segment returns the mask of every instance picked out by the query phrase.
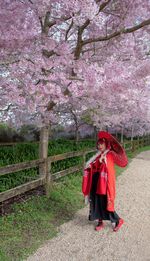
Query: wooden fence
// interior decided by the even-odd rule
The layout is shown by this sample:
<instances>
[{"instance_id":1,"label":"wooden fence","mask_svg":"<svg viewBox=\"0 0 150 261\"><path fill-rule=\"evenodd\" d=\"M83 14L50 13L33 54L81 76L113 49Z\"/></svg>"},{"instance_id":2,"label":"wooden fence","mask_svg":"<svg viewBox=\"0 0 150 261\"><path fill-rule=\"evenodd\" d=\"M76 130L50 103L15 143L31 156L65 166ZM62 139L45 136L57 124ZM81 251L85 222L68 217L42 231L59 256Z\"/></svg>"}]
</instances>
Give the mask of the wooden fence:
<instances>
[{"instance_id":1,"label":"wooden fence","mask_svg":"<svg viewBox=\"0 0 150 261\"><path fill-rule=\"evenodd\" d=\"M48 195L53 181L59 178L72 173L82 170L85 162L86 160L86 155L93 152L93 153L96 152L96 149L86 150L78 152L71 152L53 156L47 156L48 154L48 129L43 129L40 136L39 157L40 159L16 164L8 165L9 166L0 167L0 176L8 174L12 174L13 176L13 172L17 172L22 170L29 169L36 167L39 169L39 177L35 180L28 182L24 184L8 190L0 193L0 202L2 202L6 200L36 188L42 185L45 186L46 194ZM62 170L58 172L52 174L51 169L51 167L52 163L58 161L74 157L78 157L76 156L81 156L83 159L82 164ZM129 141L122 144L126 151L134 151L141 147L148 145L150 145L150 136L145 136L145 137L137 139L138 140Z\"/></svg>"}]
</instances>

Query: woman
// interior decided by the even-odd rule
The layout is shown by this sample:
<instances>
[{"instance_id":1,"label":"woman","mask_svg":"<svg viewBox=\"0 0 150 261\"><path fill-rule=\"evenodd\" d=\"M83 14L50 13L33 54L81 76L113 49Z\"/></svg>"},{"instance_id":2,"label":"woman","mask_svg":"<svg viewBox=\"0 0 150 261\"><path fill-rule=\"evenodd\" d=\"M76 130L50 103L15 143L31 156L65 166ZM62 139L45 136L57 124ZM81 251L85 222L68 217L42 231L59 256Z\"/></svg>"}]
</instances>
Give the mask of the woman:
<instances>
[{"instance_id":1,"label":"woman","mask_svg":"<svg viewBox=\"0 0 150 261\"><path fill-rule=\"evenodd\" d=\"M125 167L128 162L127 157L124 150L121 146L113 136L107 132L100 131L98 135L98 140L97 145L98 153L91 158L86 164L84 171L83 179L82 184L82 191L85 197L87 196L89 198L90 206L89 220L93 221L94 220L98 220L98 223L95 229L97 231L101 230L104 226L103 220L110 220L112 224L113 231L117 231L121 227L124 222L124 220L118 216L116 212L114 207L115 195L115 174L114 163L121 167Z\"/></svg>"}]
</instances>

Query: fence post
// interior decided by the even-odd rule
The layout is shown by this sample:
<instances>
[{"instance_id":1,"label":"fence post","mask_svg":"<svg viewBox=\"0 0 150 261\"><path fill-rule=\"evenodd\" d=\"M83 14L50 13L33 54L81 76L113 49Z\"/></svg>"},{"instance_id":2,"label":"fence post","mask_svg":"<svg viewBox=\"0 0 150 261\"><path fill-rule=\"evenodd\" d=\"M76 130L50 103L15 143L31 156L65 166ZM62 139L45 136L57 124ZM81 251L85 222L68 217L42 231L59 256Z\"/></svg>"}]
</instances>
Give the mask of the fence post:
<instances>
[{"instance_id":1,"label":"fence post","mask_svg":"<svg viewBox=\"0 0 150 261\"><path fill-rule=\"evenodd\" d=\"M145 135L144 133L143 140L143 146L145 146Z\"/></svg>"},{"instance_id":2,"label":"fence post","mask_svg":"<svg viewBox=\"0 0 150 261\"><path fill-rule=\"evenodd\" d=\"M139 135L137 141L138 146L138 150L140 148L139 139Z\"/></svg>"},{"instance_id":3,"label":"fence post","mask_svg":"<svg viewBox=\"0 0 150 261\"><path fill-rule=\"evenodd\" d=\"M50 159L49 161L47 158L47 165L46 180L45 188L46 196L49 197L50 195L50 193L52 185L52 181L51 168L52 164Z\"/></svg>"},{"instance_id":4,"label":"fence post","mask_svg":"<svg viewBox=\"0 0 150 261\"><path fill-rule=\"evenodd\" d=\"M124 141L124 135L123 137L124 133L124 127L122 125L121 132L121 141L122 145Z\"/></svg>"},{"instance_id":5,"label":"fence post","mask_svg":"<svg viewBox=\"0 0 150 261\"><path fill-rule=\"evenodd\" d=\"M147 144L147 136L145 134L144 145L145 147Z\"/></svg>"},{"instance_id":6,"label":"fence post","mask_svg":"<svg viewBox=\"0 0 150 261\"><path fill-rule=\"evenodd\" d=\"M146 147L148 144L148 136L146 134Z\"/></svg>"},{"instance_id":7,"label":"fence post","mask_svg":"<svg viewBox=\"0 0 150 261\"><path fill-rule=\"evenodd\" d=\"M132 152L136 151L135 150L135 140L133 140L132 143Z\"/></svg>"},{"instance_id":8,"label":"fence post","mask_svg":"<svg viewBox=\"0 0 150 261\"><path fill-rule=\"evenodd\" d=\"M84 169L86 161L86 152L84 152L83 155L83 172L84 170Z\"/></svg>"},{"instance_id":9,"label":"fence post","mask_svg":"<svg viewBox=\"0 0 150 261\"><path fill-rule=\"evenodd\" d=\"M124 141L122 145L125 150L126 148L126 143Z\"/></svg>"},{"instance_id":10,"label":"fence post","mask_svg":"<svg viewBox=\"0 0 150 261\"><path fill-rule=\"evenodd\" d=\"M143 136L141 140L142 141L141 145L142 144L141 148L142 147L144 146L144 141Z\"/></svg>"},{"instance_id":11,"label":"fence post","mask_svg":"<svg viewBox=\"0 0 150 261\"><path fill-rule=\"evenodd\" d=\"M131 151L134 151L134 141L132 137L131 142Z\"/></svg>"},{"instance_id":12,"label":"fence post","mask_svg":"<svg viewBox=\"0 0 150 261\"><path fill-rule=\"evenodd\" d=\"M47 161L48 153L48 148L49 132L49 126L45 126L41 128L40 135L39 153L39 157L40 159L44 159L44 162L39 165L39 175L44 178L45 178L45 183L46 183L47 182L48 170L48 159ZM46 188L46 184L45 184L45 188Z\"/></svg>"}]
</instances>

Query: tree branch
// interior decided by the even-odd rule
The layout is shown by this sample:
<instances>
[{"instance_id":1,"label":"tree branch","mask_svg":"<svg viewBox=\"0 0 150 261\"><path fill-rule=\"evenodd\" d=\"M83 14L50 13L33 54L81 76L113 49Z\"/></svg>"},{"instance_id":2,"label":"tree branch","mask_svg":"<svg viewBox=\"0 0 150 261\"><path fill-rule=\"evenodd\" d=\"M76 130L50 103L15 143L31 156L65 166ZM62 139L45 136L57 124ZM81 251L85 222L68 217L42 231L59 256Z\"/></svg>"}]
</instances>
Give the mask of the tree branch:
<instances>
[{"instance_id":1,"label":"tree branch","mask_svg":"<svg viewBox=\"0 0 150 261\"><path fill-rule=\"evenodd\" d=\"M73 20L72 20L66 32L65 39L67 42L69 32L71 29L73 25Z\"/></svg>"},{"instance_id":2,"label":"tree branch","mask_svg":"<svg viewBox=\"0 0 150 261\"><path fill-rule=\"evenodd\" d=\"M44 22L43 22L41 17L39 17L41 25L42 30L42 34L43 33L47 35L50 27L51 27L56 24L56 21L55 20L53 21L48 20L50 19L50 12L49 11L47 12L46 13L45 17Z\"/></svg>"},{"instance_id":3,"label":"tree branch","mask_svg":"<svg viewBox=\"0 0 150 261\"><path fill-rule=\"evenodd\" d=\"M128 28L124 29L126 28L124 28L109 35L102 37L94 38L90 38L86 40L85 39L82 43L82 47L83 46L87 44L95 42L106 41L116 37L122 34L125 34L134 32L144 27L145 26L150 25L150 19L149 19L147 20L146 20L135 26Z\"/></svg>"},{"instance_id":4,"label":"tree branch","mask_svg":"<svg viewBox=\"0 0 150 261\"><path fill-rule=\"evenodd\" d=\"M56 104L54 101L49 101L47 105L47 111L51 111Z\"/></svg>"},{"instance_id":5,"label":"tree branch","mask_svg":"<svg viewBox=\"0 0 150 261\"><path fill-rule=\"evenodd\" d=\"M57 23L57 19L55 17L51 22L50 19L50 11L47 11L44 19L44 23L42 20L42 17L39 17L40 23L41 24L42 32L46 34L47 35L50 28L56 24ZM60 16L62 17L58 18L59 20L66 21L72 18L71 16Z\"/></svg>"},{"instance_id":6,"label":"tree branch","mask_svg":"<svg viewBox=\"0 0 150 261\"><path fill-rule=\"evenodd\" d=\"M45 57L49 58L54 55L59 56L61 55L57 54L54 50L49 51L45 49L44 50L43 48L42 53Z\"/></svg>"},{"instance_id":7,"label":"tree branch","mask_svg":"<svg viewBox=\"0 0 150 261\"><path fill-rule=\"evenodd\" d=\"M106 1L100 5L99 9L98 14L112 1L110 0L108 0Z\"/></svg>"},{"instance_id":8,"label":"tree branch","mask_svg":"<svg viewBox=\"0 0 150 261\"><path fill-rule=\"evenodd\" d=\"M16 107L12 104L9 104L6 109L0 109L0 112L4 112L7 111L8 112L9 111L11 107Z\"/></svg>"},{"instance_id":9,"label":"tree branch","mask_svg":"<svg viewBox=\"0 0 150 261\"><path fill-rule=\"evenodd\" d=\"M79 26L78 31L77 44L75 50L75 59L79 59L82 48L82 42L83 44L82 35L84 30L90 23L90 21L91 20L87 19L84 24L80 27Z\"/></svg>"}]
</instances>

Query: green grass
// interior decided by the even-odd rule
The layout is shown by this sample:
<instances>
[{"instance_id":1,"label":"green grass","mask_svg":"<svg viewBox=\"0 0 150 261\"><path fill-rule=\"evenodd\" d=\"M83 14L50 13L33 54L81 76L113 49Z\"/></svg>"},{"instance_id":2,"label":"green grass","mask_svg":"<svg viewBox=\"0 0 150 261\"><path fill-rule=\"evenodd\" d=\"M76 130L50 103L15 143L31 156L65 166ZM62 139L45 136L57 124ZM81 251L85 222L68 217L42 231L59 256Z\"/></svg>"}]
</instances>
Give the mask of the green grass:
<instances>
[{"instance_id":1,"label":"green grass","mask_svg":"<svg viewBox=\"0 0 150 261\"><path fill-rule=\"evenodd\" d=\"M0 166L4 166L21 162L33 160L39 158L39 144L37 143L21 143L11 146L1 146L0 149ZM48 148L48 156L60 154L67 152L73 151L77 151L90 148L95 147L95 141L93 140L87 140L79 141L77 145L73 140L69 140L59 139L57 140L49 141Z\"/></svg>"},{"instance_id":2,"label":"green grass","mask_svg":"<svg viewBox=\"0 0 150 261\"><path fill-rule=\"evenodd\" d=\"M84 200L81 191L82 173L75 173L62 178L54 183L48 199L46 196L33 196L29 199L23 203L13 205L13 212L6 216L0 217L0 261L20 261L26 258L30 254L32 253L47 240L57 235L57 227L61 224L73 218L76 211L84 206ZM148 146L138 150L136 153L128 153L129 162L138 153L146 150L150 150L150 146ZM117 167L117 176L121 174L125 170Z\"/></svg>"},{"instance_id":3,"label":"green grass","mask_svg":"<svg viewBox=\"0 0 150 261\"><path fill-rule=\"evenodd\" d=\"M53 237L57 234L57 226L70 219L73 218L74 214L79 208L83 207L83 197L81 191L81 185L82 177L81 173L77 173L68 176L61 179L57 182L53 184L52 190L50 194L50 198L46 198L46 196L34 196L23 203L18 204L14 204L13 208L13 212L7 216L0 217L0 243L1 249L0 256L0 260L11 260L18 261L22 260L30 253L31 253L41 245L45 241Z\"/></svg>"},{"instance_id":4,"label":"green grass","mask_svg":"<svg viewBox=\"0 0 150 261\"><path fill-rule=\"evenodd\" d=\"M2 146L0 149L0 167L26 161L35 160L33 159L38 159L39 149L39 144L35 143L25 143L23 144L19 144L12 146ZM2 192L17 186L36 179L38 175L38 169L36 168L32 168L32 169L16 172L12 174L8 174L0 177L0 192ZM50 141L48 147L48 154L49 156L63 153L73 151L78 151L95 147L95 141L91 140L87 140L81 141L77 144L75 144L75 142L71 140L65 140L62 139L58 140ZM52 164L52 172L56 172L82 163L82 157L74 157L76 158L72 158L64 160L59 161Z\"/></svg>"}]
</instances>

